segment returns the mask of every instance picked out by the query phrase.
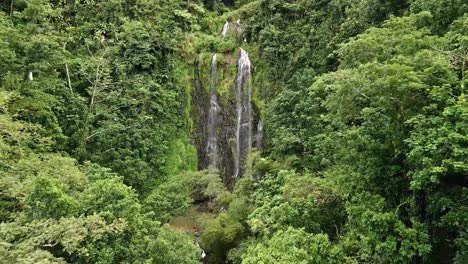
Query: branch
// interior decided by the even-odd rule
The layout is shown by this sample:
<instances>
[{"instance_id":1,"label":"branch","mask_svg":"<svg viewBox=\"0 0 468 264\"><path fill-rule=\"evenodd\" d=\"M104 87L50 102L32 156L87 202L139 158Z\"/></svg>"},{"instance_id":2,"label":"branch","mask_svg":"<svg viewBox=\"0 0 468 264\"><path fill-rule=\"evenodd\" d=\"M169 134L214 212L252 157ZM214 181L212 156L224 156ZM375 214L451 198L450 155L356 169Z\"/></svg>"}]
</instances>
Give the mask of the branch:
<instances>
[{"instance_id":1,"label":"branch","mask_svg":"<svg viewBox=\"0 0 468 264\"><path fill-rule=\"evenodd\" d=\"M54 246L58 245L59 242L57 240L56 242L52 244L50 243L42 245L42 247L56 247Z\"/></svg>"}]
</instances>

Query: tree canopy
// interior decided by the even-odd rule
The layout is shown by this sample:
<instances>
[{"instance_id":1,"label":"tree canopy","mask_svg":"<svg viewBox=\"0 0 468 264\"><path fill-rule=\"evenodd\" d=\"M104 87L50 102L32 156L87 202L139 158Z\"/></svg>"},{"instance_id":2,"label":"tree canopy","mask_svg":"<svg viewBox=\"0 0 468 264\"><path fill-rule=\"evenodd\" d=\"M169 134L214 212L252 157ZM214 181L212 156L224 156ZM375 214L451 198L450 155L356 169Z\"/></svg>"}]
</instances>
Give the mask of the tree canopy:
<instances>
[{"instance_id":1,"label":"tree canopy","mask_svg":"<svg viewBox=\"0 0 468 264\"><path fill-rule=\"evenodd\" d=\"M234 264L273 263L455 263L468 263L468 104L466 96L468 81L468 2L460 0L222 0L8 0L0 2L0 263L230 263ZM258 127L250 128L248 153L240 153L235 144L243 140L242 129L254 122ZM213 146L206 143L214 134L219 162L229 166L205 165ZM249 58L249 77L244 85L239 55ZM240 175L233 175L234 158L245 154ZM249 112L248 124L239 113ZM238 103L248 97L248 106Z\"/></svg>"}]
</instances>

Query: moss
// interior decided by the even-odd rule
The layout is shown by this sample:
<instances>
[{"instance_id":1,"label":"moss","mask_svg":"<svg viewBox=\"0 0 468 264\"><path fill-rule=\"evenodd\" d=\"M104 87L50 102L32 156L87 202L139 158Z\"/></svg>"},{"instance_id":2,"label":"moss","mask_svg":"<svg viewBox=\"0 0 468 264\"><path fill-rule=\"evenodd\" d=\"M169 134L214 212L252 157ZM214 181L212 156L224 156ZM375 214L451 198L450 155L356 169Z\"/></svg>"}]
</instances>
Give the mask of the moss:
<instances>
[{"instance_id":1,"label":"moss","mask_svg":"<svg viewBox=\"0 0 468 264\"><path fill-rule=\"evenodd\" d=\"M184 88L185 91L183 100L184 108L183 112L184 116L184 123L187 130L190 131L193 129L193 121L191 117L192 105L192 92L193 86L191 81L191 77L190 70L192 66L182 61L177 61L174 70L175 80L177 81L177 85Z\"/></svg>"}]
</instances>

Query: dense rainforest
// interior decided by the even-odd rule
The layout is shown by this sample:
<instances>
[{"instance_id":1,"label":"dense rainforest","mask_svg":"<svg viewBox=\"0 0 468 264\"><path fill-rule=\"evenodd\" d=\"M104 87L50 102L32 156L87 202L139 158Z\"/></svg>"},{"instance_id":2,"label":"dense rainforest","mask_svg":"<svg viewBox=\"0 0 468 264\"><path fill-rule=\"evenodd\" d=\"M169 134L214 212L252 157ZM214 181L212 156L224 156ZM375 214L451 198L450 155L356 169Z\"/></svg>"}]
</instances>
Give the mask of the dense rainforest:
<instances>
[{"instance_id":1,"label":"dense rainforest","mask_svg":"<svg viewBox=\"0 0 468 264\"><path fill-rule=\"evenodd\" d=\"M1 0L0 5L0 263L159 263L163 264L218 263L242 264L415 263L468 264L468 103L466 99L468 66L468 2L462 0L25 0Z\"/></svg>"}]
</instances>

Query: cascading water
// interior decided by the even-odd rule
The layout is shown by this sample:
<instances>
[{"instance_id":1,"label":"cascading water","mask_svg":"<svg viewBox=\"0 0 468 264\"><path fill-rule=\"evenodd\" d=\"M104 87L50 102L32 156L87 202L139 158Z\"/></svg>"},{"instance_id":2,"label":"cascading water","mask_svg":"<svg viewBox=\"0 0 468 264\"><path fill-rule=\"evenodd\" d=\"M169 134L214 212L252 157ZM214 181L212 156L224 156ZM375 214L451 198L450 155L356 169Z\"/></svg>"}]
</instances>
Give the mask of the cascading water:
<instances>
[{"instance_id":1,"label":"cascading water","mask_svg":"<svg viewBox=\"0 0 468 264\"><path fill-rule=\"evenodd\" d=\"M234 26L237 33L240 34L242 33L241 20L239 19L235 22Z\"/></svg>"},{"instance_id":2,"label":"cascading water","mask_svg":"<svg viewBox=\"0 0 468 264\"><path fill-rule=\"evenodd\" d=\"M229 23L230 22L226 21L223 27L222 33L221 34L223 38L226 37L226 36L229 32Z\"/></svg>"},{"instance_id":3,"label":"cascading water","mask_svg":"<svg viewBox=\"0 0 468 264\"><path fill-rule=\"evenodd\" d=\"M206 151L208 156L209 163L209 167L214 169L218 168L219 160L218 140L217 131L218 115L220 108L218 104L217 91L216 87L217 85L217 77L218 73L217 58L217 54L215 53L212 59L211 84L210 93L210 106L208 114L207 130L208 134Z\"/></svg>"},{"instance_id":4,"label":"cascading water","mask_svg":"<svg viewBox=\"0 0 468 264\"><path fill-rule=\"evenodd\" d=\"M251 62L247 52L240 47L241 54L238 63L238 74L236 82L237 102L237 108L236 145L236 150L234 164L234 177L240 177L242 173L245 158L252 148L252 102L251 69Z\"/></svg>"},{"instance_id":5,"label":"cascading water","mask_svg":"<svg viewBox=\"0 0 468 264\"><path fill-rule=\"evenodd\" d=\"M264 128L264 124L262 120L259 120L257 127L256 144L256 146L257 150L261 151L263 148L263 141L264 131L263 133Z\"/></svg>"},{"instance_id":6,"label":"cascading water","mask_svg":"<svg viewBox=\"0 0 468 264\"><path fill-rule=\"evenodd\" d=\"M233 187L236 179L242 177L245 172L246 159L254 147L261 150L263 142L263 124L259 119L259 114L254 107L252 98L253 94L252 79L252 66L248 53L240 47L240 55L237 59L237 74L234 82L235 86L234 98L231 97L232 93L225 91L223 84L232 83L227 80L222 80L220 76L233 76L223 74L227 71L230 71L230 67L222 68L218 60L221 55L216 53L212 55L211 66L211 80L204 79L204 71L200 69L200 64L196 60L193 100L196 103L193 108L194 127L193 136L198 152L200 170L206 169L220 174L223 179L225 185L229 188ZM237 35L238 42L242 44L242 28L240 20L225 23L221 34L223 38L230 35L230 25ZM232 55L224 52L223 56L227 66L232 60ZM204 85L209 85L209 89L205 89Z\"/></svg>"}]
</instances>

